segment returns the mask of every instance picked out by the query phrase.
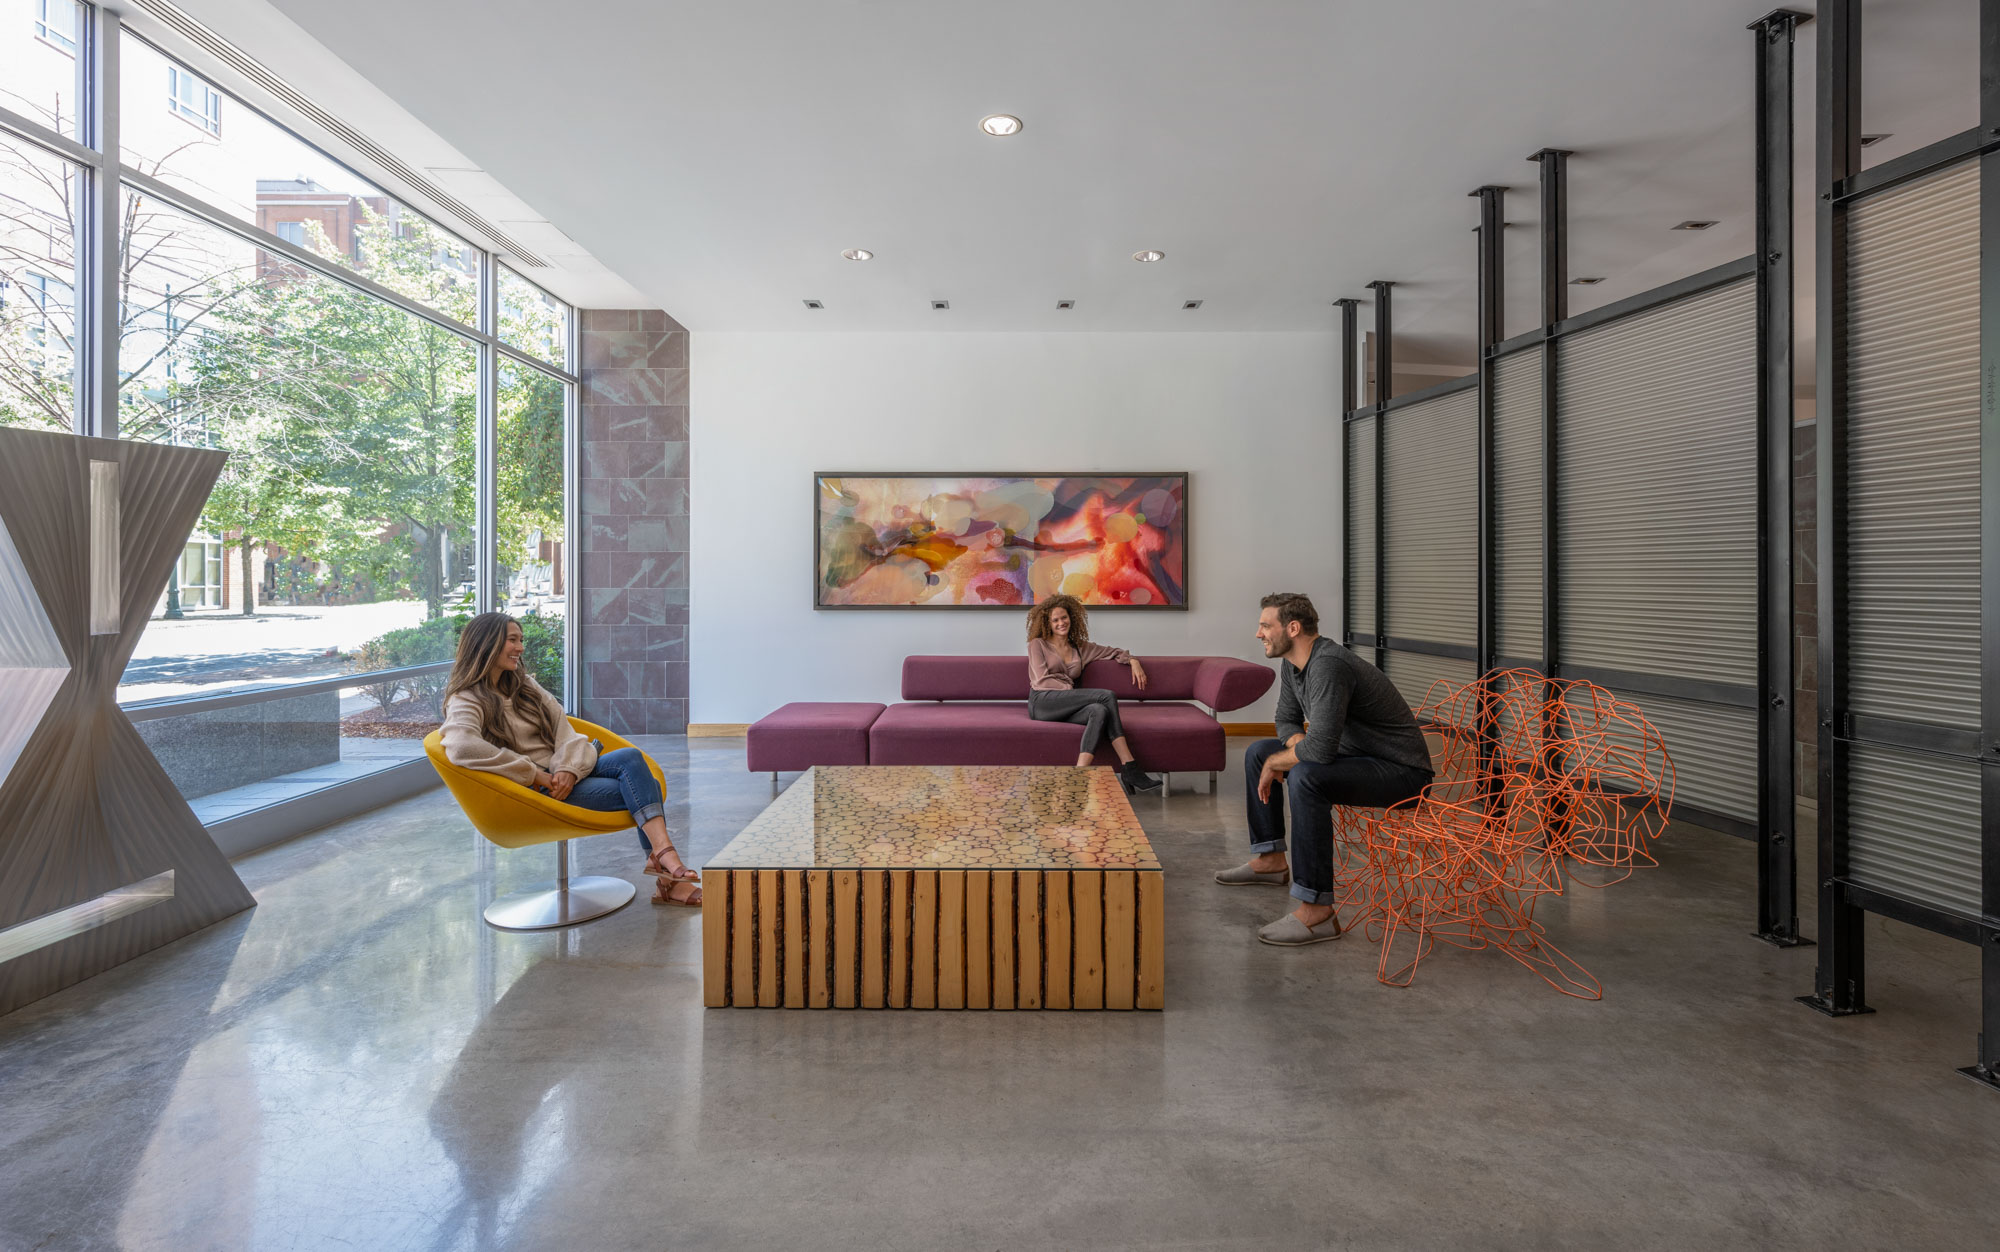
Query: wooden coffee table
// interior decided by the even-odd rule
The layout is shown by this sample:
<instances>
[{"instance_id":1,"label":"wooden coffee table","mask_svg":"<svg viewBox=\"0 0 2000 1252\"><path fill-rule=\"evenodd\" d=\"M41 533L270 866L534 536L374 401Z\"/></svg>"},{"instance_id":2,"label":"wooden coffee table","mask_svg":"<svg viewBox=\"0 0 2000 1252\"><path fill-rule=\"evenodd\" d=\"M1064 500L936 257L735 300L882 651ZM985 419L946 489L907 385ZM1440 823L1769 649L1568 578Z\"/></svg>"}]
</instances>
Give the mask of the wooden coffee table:
<instances>
[{"instance_id":1,"label":"wooden coffee table","mask_svg":"<svg viewBox=\"0 0 2000 1252\"><path fill-rule=\"evenodd\" d=\"M809 770L703 868L704 999L710 1007L1064 1009L1159 1009L1164 1007L1163 883L1160 864L1110 768L1030 767L824 766Z\"/></svg>"}]
</instances>

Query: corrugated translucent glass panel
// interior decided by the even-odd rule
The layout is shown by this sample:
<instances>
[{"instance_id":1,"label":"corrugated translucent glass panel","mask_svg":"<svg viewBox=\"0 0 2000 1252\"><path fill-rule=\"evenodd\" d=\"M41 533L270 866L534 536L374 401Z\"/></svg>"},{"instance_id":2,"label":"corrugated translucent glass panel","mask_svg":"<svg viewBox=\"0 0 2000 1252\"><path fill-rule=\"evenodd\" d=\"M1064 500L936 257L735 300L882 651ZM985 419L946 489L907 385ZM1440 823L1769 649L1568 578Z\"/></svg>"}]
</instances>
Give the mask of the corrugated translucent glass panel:
<instances>
[{"instance_id":1,"label":"corrugated translucent glass panel","mask_svg":"<svg viewBox=\"0 0 2000 1252\"><path fill-rule=\"evenodd\" d=\"M1908 899L1978 915L1981 910L1980 766L1973 761L1913 752L1872 744L1854 743L1847 750L1845 779L1848 799L1846 822L1849 876L1857 883Z\"/></svg>"},{"instance_id":2,"label":"corrugated translucent glass panel","mask_svg":"<svg viewBox=\"0 0 2000 1252\"><path fill-rule=\"evenodd\" d=\"M1754 710L1615 690L1616 698L1636 706L1660 734L1677 773L1675 802L1754 823L1757 816L1757 724Z\"/></svg>"},{"instance_id":3,"label":"corrugated translucent glass panel","mask_svg":"<svg viewBox=\"0 0 2000 1252\"><path fill-rule=\"evenodd\" d=\"M1374 476L1378 419L1371 417L1349 422L1348 479L1352 491L1347 539L1351 580L1348 602L1352 607L1352 616L1346 627L1355 634L1372 636L1375 632L1375 522L1377 487Z\"/></svg>"},{"instance_id":4,"label":"corrugated translucent glass panel","mask_svg":"<svg viewBox=\"0 0 2000 1252\"><path fill-rule=\"evenodd\" d=\"M1499 657L1539 661L1543 652L1542 512L1542 432L1543 424L1542 351L1538 346L1503 357L1494 364L1494 473L1496 650Z\"/></svg>"},{"instance_id":5,"label":"corrugated translucent glass panel","mask_svg":"<svg viewBox=\"0 0 2000 1252\"><path fill-rule=\"evenodd\" d=\"M1471 646L1476 642L1477 586L1477 392L1472 387L1395 411L1385 415L1385 532L1386 634L1395 637Z\"/></svg>"},{"instance_id":6,"label":"corrugated translucent glass panel","mask_svg":"<svg viewBox=\"0 0 2000 1252\"><path fill-rule=\"evenodd\" d=\"M1387 654L1385 672L1413 709L1446 695L1446 689L1436 685L1442 683L1462 686L1474 680L1476 668L1472 662L1436 656L1398 651Z\"/></svg>"},{"instance_id":7,"label":"corrugated translucent glass panel","mask_svg":"<svg viewBox=\"0 0 2000 1252\"><path fill-rule=\"evenodd\" d=\"M1745 280L1564 339L1558 346L1558 484L1563 662L1750 684L1756 681L1756 568L1757 438L1754 281Z\"/></svg>"},{"instance_id":8,"label":"corrugated translucent glass panel","mask_svg":"<svg viewBox=\"0 0 2000 1252\"><path fill-rule=\"evenodd\" d=\"M1973 162L1856 204L1849 216L1847 439L1846 694L1853 712L1972 729L1980 725L1979 240L1979 166Z\"/></svg>"}]
</instances>

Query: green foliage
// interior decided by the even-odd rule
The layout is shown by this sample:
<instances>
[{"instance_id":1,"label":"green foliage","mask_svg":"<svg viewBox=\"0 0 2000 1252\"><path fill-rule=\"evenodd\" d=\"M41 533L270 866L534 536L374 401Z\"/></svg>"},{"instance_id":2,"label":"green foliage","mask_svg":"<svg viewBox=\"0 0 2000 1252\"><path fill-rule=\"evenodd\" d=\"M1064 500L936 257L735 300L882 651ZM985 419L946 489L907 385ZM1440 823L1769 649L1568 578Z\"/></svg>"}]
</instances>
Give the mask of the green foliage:
<instances>
[{"instance_id":1,"label":"green foliage","mask_svg":"<svg viewBox=\"0 0 2000 1252\"><path fill-rule=\"evenodd\" d=\"M559 701L563 701L564 620L560 617L529 613L519 618L525 643L524 666L540 685Z\"/></svg>"},{"instance_id":2,"label":"green foliage","mask_svg":"<svg viewBox=\"0 0 2000 1252\"><path fill-rule=\"evenodd\" d=\"M350 670L359 674L452 660L470 614L461 612L389 632L360 646L349 657ZM562 617L529 613L520 618L525 648L523 665L536 681L560 701L563 697L564 623ZM412 678L364 685L363 689L385 710L393 704L399 690L406 689L412 698L429 702L441 718L441 700L449 675L442 672Z\"/></svg>"}]
</instances>

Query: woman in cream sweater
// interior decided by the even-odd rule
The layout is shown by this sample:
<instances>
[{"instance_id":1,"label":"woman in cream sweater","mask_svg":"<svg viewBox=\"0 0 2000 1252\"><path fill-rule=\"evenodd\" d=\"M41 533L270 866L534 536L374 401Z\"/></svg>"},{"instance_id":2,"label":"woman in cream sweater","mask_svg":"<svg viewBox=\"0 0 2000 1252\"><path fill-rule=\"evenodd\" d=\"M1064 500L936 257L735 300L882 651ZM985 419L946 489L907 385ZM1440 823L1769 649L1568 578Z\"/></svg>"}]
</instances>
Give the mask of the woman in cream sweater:
<instances>
[{"instance_id":1,"label":"woman in cream sweater","mask_svg":"<svg viewBox=\"0 0 2000 1252\"><path fill-rule=\"evenodd\" d=\"M660 879L653 903L700 906L699 874L682 864L665 826L661 791L642 752L632 747L604 753L571 726L558 703L522 669L524 642L519 623L503 613L491 612L472 617L463 631L447 688L442 743L448 761L462 768L493 772L565 803L597 811L627 810L631 815L648 856L644 872Z\"/></svg>"},{"instance_id":2,"label":"woman in cream sweater","mask_svg":"<svg viewBox=\"0 0 2000 1252\"><path fill-rule=\"evenodd\" d=\"M1148 680L1143 666L1125 650L1092 643L1088 637L1086 612L1079 599L1056 593L1039 602L1029 613L1027 632L1030 682L1029 711L1034 720L1075 722L1084 725L1077 766L1089 766L1100 743L1107 739L1120 762L1119 777L1128 792L1158 790L1162 781L1142 771L1127 743L1114 694L1107 690L1075 687L1087 663L1104 658L1129 667L1134 685L1144 691Z\"/></svg>"}]
</instances>

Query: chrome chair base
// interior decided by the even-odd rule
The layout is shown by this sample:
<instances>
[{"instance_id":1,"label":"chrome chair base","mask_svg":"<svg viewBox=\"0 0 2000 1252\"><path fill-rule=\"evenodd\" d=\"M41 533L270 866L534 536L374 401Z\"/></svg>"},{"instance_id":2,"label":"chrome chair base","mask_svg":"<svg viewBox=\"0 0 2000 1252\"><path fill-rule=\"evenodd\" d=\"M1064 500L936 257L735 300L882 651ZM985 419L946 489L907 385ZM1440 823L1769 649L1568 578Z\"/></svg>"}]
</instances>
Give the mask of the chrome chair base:
<instances>
[{"instance_id":1,"label":"chrome chair base","mask_svg":"<svg viewBox=\"0 0 2000 1252\"><path fill-rule=\"evenodd\" d=\"M537 930L569 926L598 918L621 909L635 898L636 888L626 879L604 876L582 876L568 879L566 883L550 882L497 899L484 910L484 920L495 928L513 931Z\"/></svg>"}]
</instances>

